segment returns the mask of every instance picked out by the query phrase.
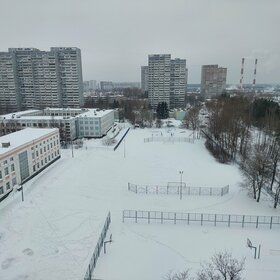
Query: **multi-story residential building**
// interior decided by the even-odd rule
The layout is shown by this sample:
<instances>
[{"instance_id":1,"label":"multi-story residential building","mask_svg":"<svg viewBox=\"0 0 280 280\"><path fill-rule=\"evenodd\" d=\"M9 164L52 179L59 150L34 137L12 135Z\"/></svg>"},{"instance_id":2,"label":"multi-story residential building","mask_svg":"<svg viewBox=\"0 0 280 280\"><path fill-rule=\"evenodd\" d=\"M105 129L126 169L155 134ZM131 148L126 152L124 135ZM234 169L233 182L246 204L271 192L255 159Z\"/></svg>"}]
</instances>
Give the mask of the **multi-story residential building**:
<instances>
[{"instance_id":1,"label":"multi-story residential building","mask_svg":"<svg viewBox=\"0 0 280 280\"><path fill-rule=\"evenodd\" d=\"M170 54L156 54L154 55L149 55L148 76L148 92L149 102L151 106L155 109L160 102L166 102L169 108L185 108L185 96L187 80L186 60L177 58L172 60ZM141 68L144 77L145 69Z\"/></svg>"},{"instance_id":2,"label":"multi-story residential building","mask_svg":"<svg viewBox=\"0 0 280 280\"><path fill-rule=\"evenodd\" d=\"M82 68L81 55L81 51L79 48L71 47L62 47L56 48L52 47L51 52L57 53L61 86L61 90L62 102L61 107L68 108L66 107L79 108L84 105L83 87Z\"/></svg>"},{"instance_id":3,"label":"multi-story residential building","mask_svg":"<svg viewBox=\"0 0 280 280\"><path fill-rule=\"evenodd\" d=\"M85 109L69 108L47 108L42 110L30 110L8 114L0 116L0 135L4 135L13 132L29 127L44 128L59 128L60 138L63 141L69 142L77 138L90 137L103 137L109 129L114 125L114 110Z\"/></svg>"},{"instance_id":4,"label":"multi-story residential building","mask_svg":"<svg viewBox=\"0 0 280 280\"><path fill-rule=\"evenodd\" d=\"M149 77L148 66L141 66L141 88L144 92L148 92L148 83Z\"/></svg>"},{"instance_id":5,"label":"multi-story residential building","mask_svg":"<svg viewBox=\"0 0 280 280\"><path fill-rule=\"evenodd\" d=\"M139 82L113 82L113 88L116 89L134 88L140 88L140 86Z\"/></svg>"},{"instance_id":6,"label":"multi-story residential building","mask_svg":"<svg viewBox=\"0 0 280 280\"><path fill-rule=\"evenodd\" d=\"M43 51L33 48L9 48L8 52L0 52L0 108L1 112L11 112L20 110L35 109L41 109L45 107L79 107L84 104L83 93L81 58L81 51L77 48L53 48L49 51Z\"/></svg>"},{"instance_id":7,"label":"multi-story residential building","mask_svg":"<svg viewBox=\"0 0 280 280\"><path fill-rule=\"evenodd\" d=\"M226 88L226 86L227 68L218 67L218 65L204 65L202 66L201 75L201 94L205 97L209 97L221 94Z\"/></svg>"},{"instance_id":8,"label":"multi-story residential building","mask_svg":"<svg viewBox=\"0 0 280 280\"><path fill-rule=\"evenodd\" d=\"M60 148L59 133L58 129L44 129L26 128L26 129L0 137L0 201L4 199L13 189L14 186L23 184L24 183L36 175L55 161L60 157Z\"/></svg>"},{"instance_id":9,"label":"multi-story residential building","mask_svg":"<svg viewBox=\"0 0 280 280\"><path fill-rule=\"evenodd\" d=\"M21 103L18 86L16 72L16 62L15 54L12 52L4 53L6 52L0 52L0 112L18 111L21 107Z\"/></svg>"},{"instance_id":10,"label":"multi-story residential building","mask_svg":"<svg viewBox=\"0 0 280 280\"><path fill-rule=\"evenodd\" d=\"M97 85L97 81L95 80L90 80L88 81L84 81L83 84L83 88L84 92L93 91L97 89L98 88Z\"/></svg>"},{"instance_id":11,"label":"multi-story residential building","mask_svg":"<svg viewBox=\"0 0 280 280\"><path fill-rule=\"evenodd\" d=\"M177 58L171 60L170 79L170 108L185 108L185 95L186 91L187 77L186 60Z\"/></svg>"},{"instance_id":12,"label":"multi-story residential building","mask_svg":"<svg viewBox=\"0 0 280 280\"><path fill-rule=\"evenodd\" d=\"M148 56L148 72L149 76L148 83L148 92L149 102L152 108L157 108L158 103L162 102L166 102L169 108L170 106L170 74L171 54L154 54Z\"/></svg>"},{"instance_id":13,"label":"multi-story residential building","mask_svg":"<svg viewBox=\"0 0 280 280\"><path fill-rule=\"evenodd\" d=\"M100 81L100 90L103 92L108 92L113 90L114 86L113 87L113 82L111 81Z\"/></svg>"}]
</instances>

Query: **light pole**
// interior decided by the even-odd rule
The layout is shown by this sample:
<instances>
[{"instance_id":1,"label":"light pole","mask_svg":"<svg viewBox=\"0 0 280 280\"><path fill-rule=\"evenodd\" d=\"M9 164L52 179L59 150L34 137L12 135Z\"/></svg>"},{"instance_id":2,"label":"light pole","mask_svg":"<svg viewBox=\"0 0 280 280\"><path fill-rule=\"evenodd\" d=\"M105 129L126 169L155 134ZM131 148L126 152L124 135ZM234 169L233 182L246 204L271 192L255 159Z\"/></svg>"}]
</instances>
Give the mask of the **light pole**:
<instances>
[{"instance_id":1,"label":"light pole","mask_svg":"<svg viewBox=\"0 0 280 280\"><path fill-rule=\"evenodd\" d=\"M71 142L72 155L72 159L74 157L73 144L73 139Z\"/></svg>"},{"instance_id":2,"label":"light pole","mask_svg":"<svg viewBox=\"0 0 280 280\"><path fill-rule=\"evenodd\" d=\"M179 171L180 177L180 200L182 200L182 179L183 171Z\"/></svg>"},{"instance_id":3,"label":"light pole","mask_svg":"<svg viewBox=\"0 0 280 280\"><path fill-rule=\"evenodd\" d=\"M124 159L126 157L126 153L125 144L125 138L124 140Z\"/></svg>"}]
</instances>

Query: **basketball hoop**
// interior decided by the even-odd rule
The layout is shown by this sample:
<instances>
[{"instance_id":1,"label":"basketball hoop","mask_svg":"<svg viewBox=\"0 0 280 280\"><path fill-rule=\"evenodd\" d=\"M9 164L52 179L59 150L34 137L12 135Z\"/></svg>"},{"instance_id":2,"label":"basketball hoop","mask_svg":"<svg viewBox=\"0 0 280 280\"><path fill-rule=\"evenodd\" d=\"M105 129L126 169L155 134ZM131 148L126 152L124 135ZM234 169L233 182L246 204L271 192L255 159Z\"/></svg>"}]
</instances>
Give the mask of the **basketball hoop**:
<instances>
[{"instance_id":1,"label":"basketball hoop","mask_svg":"<svg viewBox=\"0 0 280 280\"><path fill-rule=\"evenodd\" d=\"M253 246L252 247L252 243L248 237L247 240L247 245L251 250Z\"/></svg>"}]
</instances>

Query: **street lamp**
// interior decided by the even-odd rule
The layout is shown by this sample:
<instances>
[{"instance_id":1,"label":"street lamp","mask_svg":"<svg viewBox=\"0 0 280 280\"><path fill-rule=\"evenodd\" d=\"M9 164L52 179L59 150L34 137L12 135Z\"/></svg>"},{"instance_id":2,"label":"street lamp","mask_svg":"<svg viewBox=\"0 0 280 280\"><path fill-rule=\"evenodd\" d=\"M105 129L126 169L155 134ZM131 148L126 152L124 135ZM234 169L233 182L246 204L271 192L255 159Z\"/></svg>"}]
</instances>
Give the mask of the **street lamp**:
<instances>
[{"instance_id":1,"label":"street lamp","mask_svg":"<svg viewBox=\"0 0 280 280\"><path fill-rule=\"evenodd\" d=\"M182 179L183 171L179 171L180 177L180 200L182 200Z\"/></svg>"}]
</instances>

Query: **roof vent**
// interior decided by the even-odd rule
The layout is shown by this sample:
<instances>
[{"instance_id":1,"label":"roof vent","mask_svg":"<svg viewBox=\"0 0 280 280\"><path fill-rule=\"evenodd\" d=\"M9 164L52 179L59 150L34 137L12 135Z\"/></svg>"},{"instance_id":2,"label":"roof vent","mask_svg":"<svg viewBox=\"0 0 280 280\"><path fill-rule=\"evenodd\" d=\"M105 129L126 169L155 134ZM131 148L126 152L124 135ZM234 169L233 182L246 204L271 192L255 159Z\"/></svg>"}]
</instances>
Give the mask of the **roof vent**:
<instances>
[{"instance_id":1,"label":"roof vent","mask_svg":"<svg viewBox=\"0 0 280 280\"><path fill-rule=\"evenodd\" d=\"M10 142L6 142L2 143L2 148L6 148L10 147Z\"/></svg>"}]
</instances>

